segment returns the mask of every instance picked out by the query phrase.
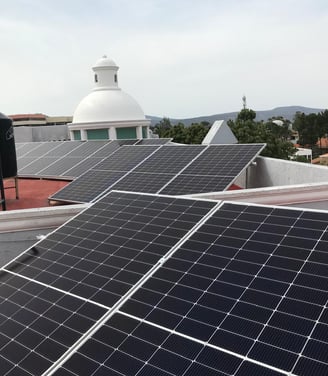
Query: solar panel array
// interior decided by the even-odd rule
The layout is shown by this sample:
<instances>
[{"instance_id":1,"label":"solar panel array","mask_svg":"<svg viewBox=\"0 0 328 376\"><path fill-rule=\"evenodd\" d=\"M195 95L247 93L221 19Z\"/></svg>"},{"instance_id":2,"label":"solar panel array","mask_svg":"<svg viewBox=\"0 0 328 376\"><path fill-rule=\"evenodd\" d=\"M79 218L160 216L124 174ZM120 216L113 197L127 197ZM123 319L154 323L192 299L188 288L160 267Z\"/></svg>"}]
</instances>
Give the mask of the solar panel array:
<instances>
[{"instance_id":1,"label":"solar panel array","mask_svg":"<svg viewBox=\"0 0 328 376\"><path fill-rule=\"evenodd\" d=\"M10 263L2 270L0 292L2 308L0 362L4 375L54 375L58 376L143 375L275 376L284 375L328 375L328 313L327 309L328 291L328 213L232 203L227 203L144 194L113 191Z\"/></svg>"},{"instance_id":2,"label":"solar panel array","mask_svg":"<svg viewBox=\"0 0 328 376\"><path fill-rule=\"evenodd\" d=\"M220 191L227 189L241 172L246 168L265 146L264 144L238 144L236 145L212 145L208 146L198 145L167 145L145 146L124 146L93 167L92 172L87 171L84 175L51 196L52 200L72 202L93 202L102 194L110 189L117 190L127 190L136 192L159 193L174 195L181 195Z\"/></svg>"},{"instance_id":3,"label":"solar panel array","mask_svg":"<svg viewBox=\"0 0 328 376\"><path fill-rule=\"evenodd\" d=\"M136 144L143 145L159 145L167 143L171 139L146 139L144 140L135 139L129 140L102 141L100 140L90 141L64 141L16 143L18 170L18 175L22 177L45 177L58 178L63 177L71 180L79 176L94 166L118 148L125 145L132 145Z\"/></svg>"}]
</instances>

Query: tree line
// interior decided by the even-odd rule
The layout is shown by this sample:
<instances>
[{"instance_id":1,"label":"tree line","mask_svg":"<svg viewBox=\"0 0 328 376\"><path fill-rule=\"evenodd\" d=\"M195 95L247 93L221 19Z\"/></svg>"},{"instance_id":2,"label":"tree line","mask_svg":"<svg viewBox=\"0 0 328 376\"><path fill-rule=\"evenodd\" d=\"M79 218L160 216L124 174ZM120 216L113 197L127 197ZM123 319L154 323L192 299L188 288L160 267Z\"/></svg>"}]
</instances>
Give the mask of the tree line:
<instances>
[{"instance_id":1,"label":"tree line","mask_svg":"<svg viewBox=\"0 0 328 376\"><path fill-rule=\"evenodd\" d=\"M239 113L236 120L229 120L228 124L237 139L239 143L267 143L266 148L262 151L261 155L281 159L288 159L295 153L296 149L290 141L291 133L289 126L289 121L284 119L282 126L275 124L271 118L267 123L255 121L256 116L256 112L250 109L244 108ZM186 144L200 144L209 130L211 126L209 122L192 123L189 127L180 122L173 126L169 118L164 118L154 126L153 132L161 138L172 138L174 142Z\"/></svg>"},{"instance_id":2,"label":"tree line","mask_svg":"<svg viewBox=\"0 0 328 376\"><path fill-rule=\"evenodd\" d=\"M177 123L176 125L172 125L170 118L165 117L158 123L157 123L153 129L153 132L161 138L172 138L174 142L185 144L201 144L203 140L210 128L210 123L205 121L198 123L192 123L189 127L185 126L182 122Z\"/></svg>"},{"instance_id":3,"label":"tree line","mask_svg":"<svg viewBox=\"0 0 328 376\"><path fill-rule=\"evenodd\" d=\"M303 146L312 147L321 142L321 138L325 137L328 133L328 109L323 111L316 114L312 113L307 115L301 112L297 112L294 117L293 128L298 131L299 137L298 143Z\"/></svg>"}]
</instances>

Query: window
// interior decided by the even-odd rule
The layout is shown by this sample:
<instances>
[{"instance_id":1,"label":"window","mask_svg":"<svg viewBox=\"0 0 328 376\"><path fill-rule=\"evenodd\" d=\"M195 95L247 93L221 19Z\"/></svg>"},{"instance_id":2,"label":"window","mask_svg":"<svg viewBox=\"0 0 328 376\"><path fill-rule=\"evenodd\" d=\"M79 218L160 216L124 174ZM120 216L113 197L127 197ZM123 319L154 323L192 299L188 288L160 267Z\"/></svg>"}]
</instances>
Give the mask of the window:
<instances>
[{"instance_id":1,"label":"window","mask_svg":"<svg viewBox=\"0 0 328 376\"><path fill-rule=\"evenodd\" d=\"M117 83L117 74L115 74L114 77L114 82Z\"/></svg>"},{"instance_id":2,"label":"window","mask_svg":"<svg viewBox=\"0 0 328 376\"><path fill-rule=\"evenodd\" d=\"M98 80L97 74L95 74L94 79L97 84Z\"/></svg>"}]
</instances>

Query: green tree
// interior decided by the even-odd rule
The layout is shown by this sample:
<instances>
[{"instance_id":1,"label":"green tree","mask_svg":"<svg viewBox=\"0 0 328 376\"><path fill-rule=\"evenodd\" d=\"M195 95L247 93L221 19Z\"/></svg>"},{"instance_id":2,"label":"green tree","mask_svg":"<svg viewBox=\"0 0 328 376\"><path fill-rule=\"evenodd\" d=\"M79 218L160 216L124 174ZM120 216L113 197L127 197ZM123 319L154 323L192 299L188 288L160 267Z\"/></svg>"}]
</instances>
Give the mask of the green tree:
<instances>
[{"instance_id":1,"label":"green tree","mask_svg":"<svg viewBox=\"0 0 328 376\"><path fill-rule=\"evenodd\" d=\"M255 111L244 108L239 113L235 121L229 120L228 124L233 132L239 143L266 143L266 147L260 155L281 159L288 159L294 154L296 150L291 142L286 139L285 130L280 130L278 125L271 122L266 123L255 121L256 114Z\"/></svg>"},{"instance_id":2,"label":"green tree","mask_svg":"<svg viewBox=\"0 0 328 376\"><path fill-rule=\"evenodd\" d=\"M164 138L171 137L167 135L170 133L170 128L171 130L172 126L170 119L166 117L164 117L160 122L155 125L154 129L154 133L159 135L158 136L161 138Z\"/></svg>"},{"instance_id":3,"label":"green tree","mask_svg":"<svg viewBox=\"0 0 328 376\"><path fill-rule=\"evenodd\" d=\"M318 116L314 113L307 115L303 113L297 112L294 118L294 122L293 127L298 131L299 137L299 143L304 146L313 146L318 142L320 132L318 122Z\"/></svg>"},{"instance_id":4,"label":"green tree","mask_svg":"<svg viewBox=\"0 0 328 376\"><path fill-rule=\"evenodd\" d=\"M188 127L185 128L185 138L184 143L189 144L201 144L204 138L208 132L210 128L209 123L207 122L202 122L200 123L193 123Z\"/></svg>"},{"instance_id":5,"label":"green tree","mask_svg":"<svg viewBox=\"0 0 328 376\"><path fill-rule=\"evenodd\" d=\"M320 141L320 148L321 146L321 139L322 137L326 137L328 133L328 110L324 110L318 114L317 120L318 134Z\"/></svg>"},{"instance_id":6,"label":"green tree","mask_svg":"<svg viewBox=\"0 0 328 376\"><path fill-rule=\"evenodd\" d=\"M160 122L155 125L154 129L154 133L159 135L160 138L172 138L173 143L174 142L186 144L201 144L202 141L210 128L210 124L208 122L204 121L200 123L192 123L188 128L181 122L173 126L168 118L163 118Z\"/></svg>"}]
</instances>

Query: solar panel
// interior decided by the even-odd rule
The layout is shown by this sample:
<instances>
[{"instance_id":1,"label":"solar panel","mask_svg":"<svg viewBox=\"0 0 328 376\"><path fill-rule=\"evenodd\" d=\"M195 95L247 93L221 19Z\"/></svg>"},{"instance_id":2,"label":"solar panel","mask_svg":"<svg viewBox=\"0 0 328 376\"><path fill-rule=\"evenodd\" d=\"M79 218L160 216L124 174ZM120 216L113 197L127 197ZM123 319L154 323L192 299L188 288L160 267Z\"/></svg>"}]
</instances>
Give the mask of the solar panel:
<instances>
[{"instance_id":1,"label":"solar panel","mask_svg":"<svg viewBox=\"0 0 328 376\"><path fill-rule=\"evenodd\" d=\"M106 311L105 309L42 285L10 273L1 272L0 279L0 295L1 303L0 318L1 322L0 329L1 354L0 361L1 375L31 375L36 376L41 375L55 362L99 320Z\"/></svg>"},{"instance_id":2,"label":"solar panel","mask_svg":"<svg viewBox=\"0 0 328 376\"><path fill-rule=\"evenodd\" d=\"M164 173L177 174L199 155L203 151L207 148L201 145L172 145L170 146L164 146L159 149L150 157L146 160L139 166L135 170L135 172L143 172Z\"/></svg>"},{"instance_id":3,"label":"solar panel","mask_svg":"<svg viewBox=\"0 0 328 376\"><path fill-rule=\"evenodd\" d=\"M61 228L7 266L7 270L74 294L107 306L112 306L166 254L216 203L190 200L178 200L166 197L112 192L92 207Z\"/></svg>"},{"instance_id":4,"label":"solar panel","mask_svg":"<svg viewBox=\"0 0 328 376\"><path fill-rule=\"evenodd\" d=\"M109 189L131 170L155 151L159 147L155 146L140 146L136 147L132 146L122 146L92 168L93 169L82 175L69 185L52 195L50 199L55 200L71 202L92 202ZM71 173L68 169L68 174Z\"/></svg>"},{"instance_id":5,"label":"solar panel","mask_svg":"<svg viewBox=\"0 0 328 376\"><path fill-rule=\"evenodd\" d=\"M81 179L81 183L88 192L80 196L79 179L75 181L73 185L68 185L50 198L54 200L64 200L70 202L86 202L86 197L92 202L102 193L111 189L128 190L149 193L160 193L174 195L182 195L207 192L221 191L229 187L236 178L251 162L264 147L264 144L250 144L248 145L213 145L209 146L197 145L129 146L123 146L113 154L93 167L90 177L84 175ZM113 171L125 171L127 175L119 174L117 182L113 181ZM106 177L108 173L109 183L105 188ZM67 171L66 176L70 176L71 171ZM97 181L100 181L100 186L97 186ZM92 198L93 188L95 193Z\"/></svg>"},{"instance_id":6,"label":"solar panel","mask_svg":"<svg viewBox=\"0 0 328 376\"><path fill-rule=\"evenodd\" d=\"M81 145L82 141L61 141L57 147L53 148L45 154L43 154L43 156L50 157L61 157L69 153L73 150L77 148Z\"/></svg>"},{"instance_id":7,"label":"solar panel","mask_svg":"<svg viewBox=\"0 0 328 376\"><path fill-rule=\"evenodd\" d=\"M26 144L26 148L25 152L24 157L29 157L38 158L43 156L49 152L50 151L57 148L61 143L60 141L57 141L53 142L37 142L35 143L33 142Z\"/></svg>"},{"instance_id":8,"label":"solar panel","mask_svg":"<svg viewBox=\"0 0 328 376\"><path fill-rule=\"evenodd\" d=\"M221 191L228 188L242 171L247 167L258 154L262 151L265 146L264 144L233 144L231 145L211 145L208 147L171 182L160 191L160 193L174 195Z\"/></svg>"},{"instance_id":9,"label":"solar panel","mask_svg":"<svg viewBox=\"0 0 328 376\"><path fill-rule=\"evenodd\" d=\"M8 375L77 375L154 375L273 376L290 375L307 376L327 374L328 294L327 270L328 266L328 213L282 208L169 197L165 196L113 191L3 268L0 288L3 322L0 326L0 341L7 340L0 350L0 358ZM22 331L33 331L35 320L45 319L56 322L53 331L69 328L78 332L69 344L46 337L21 336ZM17 320L14 316L22 309L29 312L35 301L39 307L32 319ZM26 362L26 350L32 355ZM31 338L31 346L24 343Z\"/></svg>"},{"instance_id":10,"label":"solar panel","mask_svg":"<svg viewBox=\"0 0 328 376\"><path fill-rule=\"evenodd\" d=\"M129 171L134 168L138 164L148 157L157 150L158 146L123 146L108 158L105 159L95 167L95 169L104 171L109 170L124 171Z\"/></svg>"},{"instance_id":11,"label":"solar panel","mask_svg":"<svg viewBox=\"0 0 328 376\"><path fill-rule=\"evenodd\" d=\"M258 374L263 374L260 368L267 368L297 375L310 375L309 369L318 369L323 374L328 373L328 359L323 355L328 344L321 328L328 324L326 303L328 296L328 284L326 280L328 266L311 261L311 257L328 249L327 223L328 214L232 204L225 204L177 250L174 254L131 298L120 310L143 321L167 328L177 334L195 338L222 350L228 351L253 363L258 363ZM239 369L249 369L250 365L244 365ZM227 372L218 365L217 371Z\"/></svg>"},{"instance_id":12,"label":"solar panel","mask_svg":"<svg viewBox=\"0 0 328 376\"><path fill-rule=\"evenodd\" d=\"M176 175L165 173L157 173L135 172L131 172L123 178L117 183L112 186L111 189L116 190L125 190L134 192L138 192L155 193L158 191Z\"/></svg>"},{"instance_id":13,"label":"solar panel","mask_svg":"<svg viewBox=\"0 0 328 376\"><path fill-rule=\"evenodd\" d=\"M67 141L65 142L59 141L57 142L49 142L29 143L20 148L21 150L18 160L18 172L19 176L57 177L68 177L72 179L77 177L84 173L102 160L119 147L118 143L110 141ZM91 161L87 159L92 158Z\"/></svg>"},{"instance_id":14,"label":"solar panel","mask_svg":"<svg viewBox=\"0 0 328 376\"><path fill-rule=\"evenodd\" d=\"M123 171L106 171L105 174L100 171L96 170L92 170L82 175L77 179L66 186L50 197L51 200L56 200L66 202L73 202L77 203L86 202L90 202L99 196L111 186L113 185L121 178L127 173Z\"/></svg>"},{"instance_id":15,"label":"solar panel","mask_svg":"<svg viewBox=\"0 0 328 376\"><path fill-rule=\"evenodd\" d=\"M218 176L204 175L190 175L180 174L174 178L172 182L168 182L167 186L162 187L158 192L165 194L174 195L183 195L199 193L214 192L224 191L228 187L232 184L236 177L237 176L224 176L216 175Z\"/></svg>"},{"instance_id":16,"label":"solar panel","mask_svg":"<svg viewBox=\"0 0 328 376\"><path fill-rule=\"evenodd\" d=\"M172 142L172 138L148 138L146 139L142 139L138 141L137 145L161 145L169 143L171 140Z\"/></svg>"},{"instance_id":17,"label":"solar panel","mask_svg":"<svg viewBox=\"0 0 328 376\"><path fill-rule=\"evenodd\" d=\"M57 158L55 157L44 157L46 156L37 159L33 159L33 161L25 166L19 169L18 174L20 176L25 176L38 175L38 173L42 170L46 168L50 165L56 162Z\"/></svg>"},{"instance_id":18,"label":"solar panel","mask_svg":"<svg viewBox=\"0 0 328 376\"><path fill-rule=\"evenodd\" d=\"M32 147L35 148L41 143L37 142L29 142L27 143L17 143L15 144L16 150L16 156L18 159L26 154L26 153L30 152Z\"/></svg>"}]
</instances>

